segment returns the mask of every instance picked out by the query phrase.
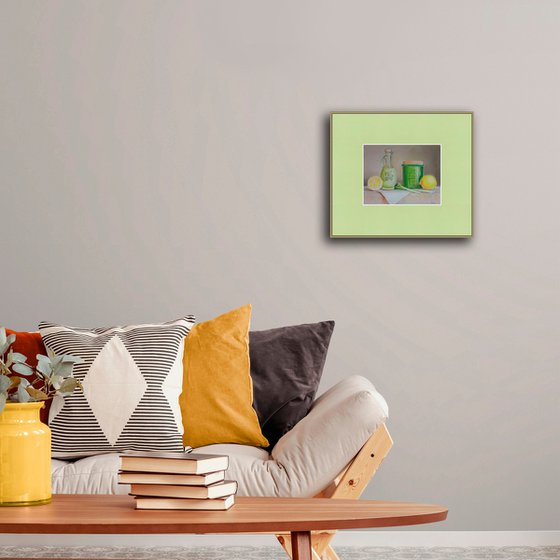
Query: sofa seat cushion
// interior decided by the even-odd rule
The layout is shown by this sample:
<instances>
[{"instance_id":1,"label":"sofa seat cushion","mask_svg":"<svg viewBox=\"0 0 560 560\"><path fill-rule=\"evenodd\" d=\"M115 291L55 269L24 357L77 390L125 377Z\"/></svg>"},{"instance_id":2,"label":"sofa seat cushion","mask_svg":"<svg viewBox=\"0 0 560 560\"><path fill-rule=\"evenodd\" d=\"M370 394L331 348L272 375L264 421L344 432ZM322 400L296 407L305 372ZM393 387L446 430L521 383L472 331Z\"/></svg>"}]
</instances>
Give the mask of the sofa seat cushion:
<instances>
[{"instance_id":1,"label":"sofa seat cushion","mask_svg":"<svg viewBox=\"0 0 560 560\"><path fill-rule=\"evenodd\" d=\"M118 484L117 479L119 464L118 453L107 453L71 461L52 459L52 487L53 493L66 494L126 494L130 492L130 486ZM230 466L226 478L239 481L239 495L254 495L259 486L252 484L251 470L257 465L264 465L269 459L269 453L264 449L250 446L230 444L215 444L196 449L202 453L230 455Z\"/></svg>"},{"instance_id":2,"label":"sofa seat cushion","mask_svg":"<svg viewBox=\"0 0 560 560\"><path fill-rule=\"evenodd\" d=\"M67 494L128 494L128 488L117 483L117 476L119 465L118 454L113 453L92 456L74 461L53 459L51 464L52 480L52 493Z\"/></svg>"}]
</instances>

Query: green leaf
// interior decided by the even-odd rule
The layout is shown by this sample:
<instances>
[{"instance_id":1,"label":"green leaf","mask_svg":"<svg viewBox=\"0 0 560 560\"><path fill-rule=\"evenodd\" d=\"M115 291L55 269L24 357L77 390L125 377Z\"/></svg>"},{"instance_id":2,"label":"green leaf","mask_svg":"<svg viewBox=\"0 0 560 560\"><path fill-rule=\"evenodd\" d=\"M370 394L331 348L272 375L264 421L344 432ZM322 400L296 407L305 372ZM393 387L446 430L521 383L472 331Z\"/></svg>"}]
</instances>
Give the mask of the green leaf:
<instances>
[{"instance_id":1,"label":"green leaf","mask_svg":"<svg viewBox=\"0 0 560 560\"><path fill-rule=\"evenodd\" d=\"M56 375L53 374L50 379L50 381L53 387L58 390L62 384L63 382L63 377Z\"/></svg>"},{"instance_id":2,"label":"green leaf","mask_svg":"<svg viewBox=\"0 0 560 560\"><path fill-rule=\"evenodd\" d=\"M61 393L70 393L74 391L80 384L78 380L76 378L70 377L71 378L66 378L61 385L59 389L60 394Z\"/></svg>"},{"instance_id":3,"label":"green leaf","mask_svg":"<svg viewBox=\"0 0 560 560\"><path fill-rule=\"evenodd\" d=\"M0 330L0 355L4 355L7 350L9 346L7 343L7 337L5 328L1 327Z\"/></svg>"},{"instance_id":4,"label":"green leaf","mask_svg":"<svg viewBox=\"0 0 560 560\"><path fill-rule=\"evenodd\" d=\"M18 402L23 403L29 402L31 398L30 394L28 393L24 384L20 383L17 390L17 398Z\"/></svg>"},{"instance_id":5,"label":"green leaf","mask_svg":"<svg viewBox=\"0 0 560 560\"><path fill-rule=\"evenodd\" d=\"M50 360L52 364L53 369L61 363L62 363L62 360L63 356L59 356L52 354L49 352Z\"/></svg>"},{"instance_id":6,"label":"green leaf","mask_svg":"<svg viewBox=\"0 0 560 560\"><path fill-rule=\"evenodd\" d=\"M7 397L4 393L0 393L0 413L2 412L4 408L6 403Z\"/></svg>"},{"instance_id":7,"label":"green leaf","mask_svg":"<svg viewBox=\"0 0 560 560\"><path fill-rule=\"evenodd\" d=\"M11 351L11 356L14 363L25 363L27 359L28 358L24 355L20 353Z\"/></svg>"},{"instance_id":8,"label":"green leaf","mask_svg":"<svg viewBox=\"0 0 560 560\"><path fill-rule=\"evenodd\" d=\"M77 356L69 355L63 355L61 358L63 363L67 363L78 364L85 362L84 361L81 357Z\"/></svg>"},{"instance_id":9,"label":"green leaf","mask_svg":"<svg viewBox=\"0 0 560 560\"><path fill-rule=\"evenodd\" d=\"M4 393L8 390L12 383L9 377L3 374L0 374L0 393Z\"/></svg>"},{"instance_id":10,"label":"green leaf","mask_svg":"<svg viewBox=\"0 0 560 560\"><path fill-rule=\"evenodd\" d=\"M30 386L26 388L26 390L31 397L37 401L41 401L49 399L49 396L43 391L35 388L31 386Z\"/></svg>"},{"instance_id":11,"label":"green leaf","mask_svg":"<svg viewBox=\"0 0 560 560\"><path fill-rule=\"evenodd\" d=\"M37 366L36 367L37 371L43 374L43 375L50 376L52 372L51 362L50 362L49 358L43 357L47 359L38 360Z\"/></svg>"},{"instance_id":12,"label":"green leaf","mask_svg":"<svg viewBox=\"0 0 560 560\"><path fill-rule=\"evenodd\" d=\"M12 345L15 341L16 339L16 335L14 334L12 334L6 337L6 343L8 347Z\"/></svg>"},{"instance_id":13,"label":"green leaf","mask_svg":"<svg viewBox=\"0 0 560 560\"><path fill-rule=\"evenodd\" d=\"M32 368L25 364L21 363L17 363L12 366L13 371L21 375L28 376L29 376L33 375L33 371Z\"/></svg>"},{"instance_id":14,"label":"green leaf","mask_svg":"<svg viewBox=\"0 0 560 560\"><path fill-rule=\"evenodd\" d=\"M58 376L65 378L72 376L73 368L73 364L71 363L62 363L55 369L54 373Z\"/></svg>"},{"instance_id":15,"label":"green leaf","mask_svg":"<svg viewBox=\"0 0 560 560\"><path fill-rule=\"evenodd\" d=\"M76 356L68 355L56 356L56 362L53 360L52 370L53 368L53 374L66 378L71 376L73 371L74 364L83 362L82 358Z\"/></svg>"}]
</instances>

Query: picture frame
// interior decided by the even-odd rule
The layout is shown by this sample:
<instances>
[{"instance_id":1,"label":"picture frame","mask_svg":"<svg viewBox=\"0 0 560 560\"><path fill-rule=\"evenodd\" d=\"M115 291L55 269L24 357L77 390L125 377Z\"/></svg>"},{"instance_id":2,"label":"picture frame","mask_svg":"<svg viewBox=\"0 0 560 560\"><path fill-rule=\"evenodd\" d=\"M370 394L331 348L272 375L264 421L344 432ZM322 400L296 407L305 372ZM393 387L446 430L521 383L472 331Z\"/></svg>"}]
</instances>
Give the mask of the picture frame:
<instances>
[{"instance_id":1,"label":"picture frame","mask_svg":"<svg viewBox=\"0 0 560 560\"><path fill-rule=\"evenodd\" d=\"M472 192L473 112L333 112L330 116L330 164L330 238L409 237L467 238L472 236Z\"/></svg>"}]
</instances>

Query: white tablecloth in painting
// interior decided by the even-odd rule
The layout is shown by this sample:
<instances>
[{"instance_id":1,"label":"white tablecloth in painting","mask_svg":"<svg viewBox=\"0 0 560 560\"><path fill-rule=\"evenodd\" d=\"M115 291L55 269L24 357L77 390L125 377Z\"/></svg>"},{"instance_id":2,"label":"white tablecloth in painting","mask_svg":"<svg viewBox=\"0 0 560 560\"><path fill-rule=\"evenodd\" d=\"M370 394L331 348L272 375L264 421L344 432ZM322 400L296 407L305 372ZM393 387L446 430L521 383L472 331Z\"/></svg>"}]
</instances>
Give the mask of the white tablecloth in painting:
<instances>
[{"instance_id":1,"label":"white tablecloth in painting","mask_svg":"<svg viewBox=\"0 0 560 560\"><path fill-rule=\"evenodd\" d=\"M364 188L364 204L372 205L379 204L398 204L402 205L429 204L440 204L441 199L439 186L432 191L425 191L413 192L397 189L393 190L379 191L372 191Z\"/></svg>"}]
</instances>

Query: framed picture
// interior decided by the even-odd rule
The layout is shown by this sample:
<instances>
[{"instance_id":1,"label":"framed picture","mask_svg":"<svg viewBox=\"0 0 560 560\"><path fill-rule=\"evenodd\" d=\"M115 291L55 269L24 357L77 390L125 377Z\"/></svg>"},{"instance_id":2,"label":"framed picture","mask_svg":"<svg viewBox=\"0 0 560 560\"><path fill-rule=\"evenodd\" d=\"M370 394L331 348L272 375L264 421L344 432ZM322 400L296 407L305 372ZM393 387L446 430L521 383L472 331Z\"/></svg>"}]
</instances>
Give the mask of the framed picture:
<instances>
[{"instance_id":1,"label":"framed picture","mask_svg":"<svg viewBox=\"0 0 560 560\"><path fill-rule=\"evenodd\" d=\"M423 113L368 113L336 112L331 114L331 208L330 237L471 237L472 231L472 113L459 112Z\"/></svg>"}]
</instances>

